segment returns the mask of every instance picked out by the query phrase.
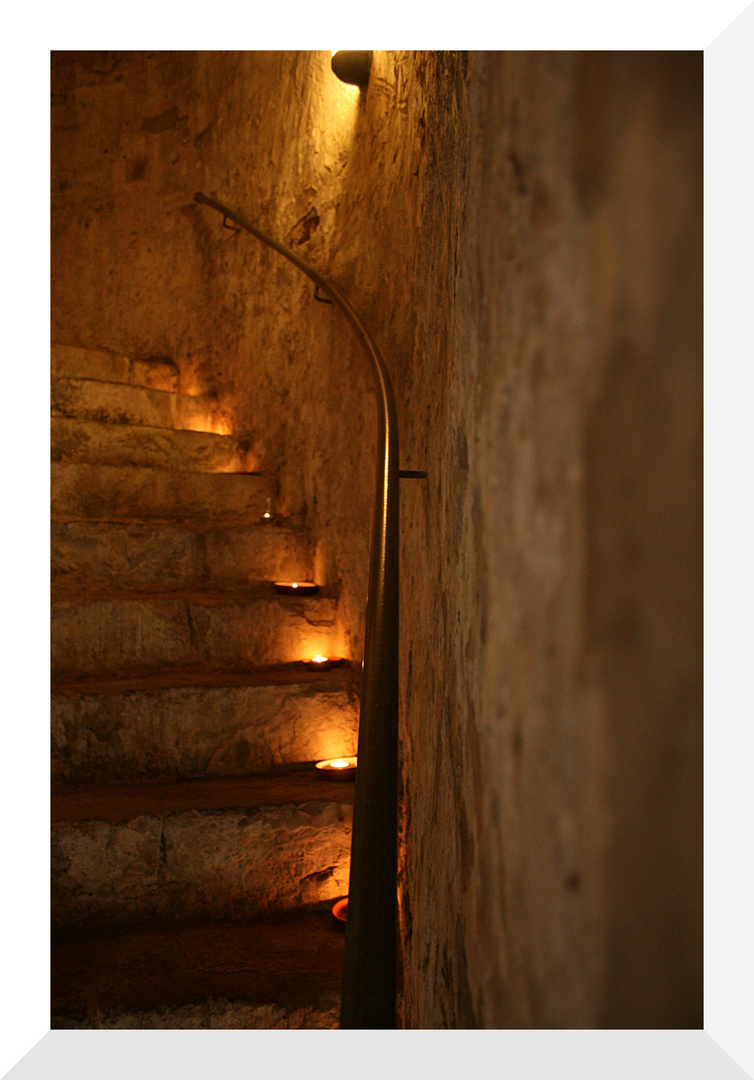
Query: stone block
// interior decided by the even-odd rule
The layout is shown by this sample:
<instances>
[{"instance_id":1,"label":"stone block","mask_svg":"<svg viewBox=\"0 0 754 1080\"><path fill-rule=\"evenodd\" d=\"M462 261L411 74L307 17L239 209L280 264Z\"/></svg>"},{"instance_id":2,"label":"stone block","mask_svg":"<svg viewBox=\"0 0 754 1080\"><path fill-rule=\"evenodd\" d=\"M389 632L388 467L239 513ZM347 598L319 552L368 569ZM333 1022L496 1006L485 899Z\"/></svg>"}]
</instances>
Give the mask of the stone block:
<instances>
[{"instance_id":1,"label":"stone block","mask_svg":"<svg viewBox=\"0 0 754 1080\"><path fill-rule=\"evenodd\" d=\"M179 382L179 371L171 360L157 359L131 359L108 350L90 349L53 343L51 349L51 372L53 378L84 378L117 383L128 383L165 391L177 391Z\"/></svg>"},{"instance_id":2,"label":"stone block","mask_svg":"<svg viewBox=\"0 0 754 1080\"><path fill-rule=\"evenodd\" d=\"M352 808L343 804L311 802L298 806L267 807L249 811L184 812L162 818L148 814L120 826L97 821L56 824L52 832L53 924L66 927L80 923L111 924L154 918L242 918L273 910L292 909L345 894L348 886Z\"/></svg>"},{"instance_id":3,"label":"stone block","mask_svg":"<svg viewBox=\"0 0 754 1080\"><path fill-rule=\"evenodd\" d=\"M58 603L53 609L51 618L52 672L85 675L116 673L196 663L263 665L293 662L317 653L334 627L336 600L315 595L311 597L233 598L228 596L199 598L149 598L115 601L103 600Z\"/></svg>"},{"instance_id":4,"label":"stone block","mask_svg":"<svg viewBox=\"0 0 754 1080\"><path fill-rule=\"evenodd\" d=\"M355 689L348 684L299 684L278 686L189 686L108 694L52 695L52 746L56 777L89 780L106 777L145 777L159 775L191 778L206 776L240 776L288 764L356 754L359 708Z\"/></svg>"},{"instance_id":5,"label":"stone block","mask_svg":"<svg viewBox=\"0 0 754 1080\"><path fill-rule=\"evenodd\" d=\"M164 524L136 524L74 521L53 523L51 533L52 586L67 594L100 595L112 590L165 591L194 587L236 587L259 581L292 580L311 580L314 572L311 544L305 532L263 524L205 532Z\"/></svg>"},{"instance_id":6,"label":"stone block","mask_svg":"<svg viewBox=\"0 0 754 1080\"><path fill-rule=\"evenodd\" d=\"M51 460L104 465L132 465L189 472L255 472L261 456L259 445L233 436L186 430L171 430L155 427L105 423L58 417L51 422Z\"/></svg>"},{"instance_id":7,"label":"stone block","mask_svg":"<svg viewBox=\"0 0 754 1080\"><path fill-rule=\"evenodd\" d=\"M206 526L210 523L228 526L257 523L275 491L273 478L259 474L207 474L145 468L100 465L53 463L51 469L52 514L57 520L150 521L172 521Z\"/></svg>"},{"instance_id":8,"label":"stone block","mask_svg":"<svg viewBox=\"0 0 754 1080\"><path fill-rule=\"evenodd\" d=\"M54 379L51 388L51 411L53 417L66 417L82 420L227 434L229 427L215 396L198 396L182 394L125 384L86 379Z\"/></svg>"}]
</instances>

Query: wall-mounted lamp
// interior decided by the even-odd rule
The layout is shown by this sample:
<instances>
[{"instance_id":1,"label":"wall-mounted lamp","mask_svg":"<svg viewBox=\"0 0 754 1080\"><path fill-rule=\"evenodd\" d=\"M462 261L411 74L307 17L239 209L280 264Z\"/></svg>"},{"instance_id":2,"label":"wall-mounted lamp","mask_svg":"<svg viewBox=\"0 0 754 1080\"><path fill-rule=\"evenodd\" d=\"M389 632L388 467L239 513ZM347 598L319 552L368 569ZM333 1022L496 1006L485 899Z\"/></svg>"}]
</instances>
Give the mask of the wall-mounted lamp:
<instances>
[{"instance_id":1,"label":"wall-mounted lamp","mask_svg":"<svg viewBox=\"0 0 754 1080\"><path fill-rule=\"evenodd\" d=\"M347 51L339 50L332 52L332 58L331 63L334 74L343 82L363 88L367 87L371 67L372 51Z\"/></svg>"}]
</instances>

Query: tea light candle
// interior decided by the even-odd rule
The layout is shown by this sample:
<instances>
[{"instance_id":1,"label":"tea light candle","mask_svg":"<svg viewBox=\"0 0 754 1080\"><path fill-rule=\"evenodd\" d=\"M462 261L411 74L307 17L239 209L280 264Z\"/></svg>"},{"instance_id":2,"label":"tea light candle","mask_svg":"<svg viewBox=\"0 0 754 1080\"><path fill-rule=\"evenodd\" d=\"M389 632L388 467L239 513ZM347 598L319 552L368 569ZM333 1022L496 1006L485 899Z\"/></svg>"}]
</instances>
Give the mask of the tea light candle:
<instances>
[{"instance_id":1,"label":"tea light candle","mask_svg":"<svg viewBox=\"0 0 754 1080\"><path fill-rule=\"evenodd\" d=\"M344 663L344 659L340 657L328 657L318 653L314 658L302 660L304 664L313 669L322 670L327 670Z\"/></svg>"},{"instance_id":2,"label":"tea light candle","mask_svg":"<svg viewBox=\"0 0 754 1080\"><path fill-rule=\"evenodd\" d=\"M357 756L334 759L329 759L322 761L316 763L316 767L322 777L328 779L354 779L357 766Z\"/></svg>"},{"instance_id":3,"label":"tea light candle","mask_svg":"<svg viewBox=\"0 0 754 1080\"><path fill-rule=\"evenodd\" d=\"M345 923L347 918L348 897L345 897L338 900L333 906L331 910L333 916L339 921Z\"/></svg>"},{"instance_id":4,"label":"tea light candle","mask_svg":"<svg viewBox=\"0 0 754 1080\"><path fill-rule=\"evenodd\" d=\"M310 595L318 592L318 585L313 582L276 582L273 583L277 592L284 595Z\"/></svg>"}]
</instances>

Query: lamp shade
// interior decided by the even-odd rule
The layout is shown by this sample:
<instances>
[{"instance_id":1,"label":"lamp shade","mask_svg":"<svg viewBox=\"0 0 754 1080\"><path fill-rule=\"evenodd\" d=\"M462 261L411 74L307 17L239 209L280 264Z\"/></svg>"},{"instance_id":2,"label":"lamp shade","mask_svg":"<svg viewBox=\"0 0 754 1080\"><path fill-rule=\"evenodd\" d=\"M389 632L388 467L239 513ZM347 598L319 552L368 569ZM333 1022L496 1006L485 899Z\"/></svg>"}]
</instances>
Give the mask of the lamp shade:
<instances>
[{"instance_id":1,"label":"lamp shade","mask_svg":"<svg viewBox=\"0 0 754 1080\"><path fill-rule=\"evenodd\" d=\"M343 82L365 88L368 82L371 67L372 51L346 51L340 50L333 53L331 63L334 74Z\"/></svg>"}]
</instances>

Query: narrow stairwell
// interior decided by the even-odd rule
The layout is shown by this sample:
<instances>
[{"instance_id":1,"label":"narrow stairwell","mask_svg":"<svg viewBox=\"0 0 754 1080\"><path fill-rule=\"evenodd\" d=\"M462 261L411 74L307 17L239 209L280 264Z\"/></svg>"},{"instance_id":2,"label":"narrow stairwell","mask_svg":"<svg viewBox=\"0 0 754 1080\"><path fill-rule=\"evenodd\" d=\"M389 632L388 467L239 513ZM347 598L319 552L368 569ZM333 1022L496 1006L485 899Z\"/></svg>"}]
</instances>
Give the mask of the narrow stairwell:
<instances>
[{"instance_id":1,"label":"narrow stairwell","mask_svg":"<svg viewBox=\"0 0 754 1080\"><path fill-rule=\"evenodd\" d=\"M52 1027L337 1027L344 934L329 912L334 899L347 893L353 784L323 779L313 765L317 759L356 754L359 672L349 664L315 672L301 661L328 647L338 600L324 588L312 596L279 596L272 581L313 579L313 549L306 529L262 520L268 499L276 500L276 478L255 471L260 448L231 434L218 400L179 392L179 372L169 361L129 361L112 353L55 345L52 350Z\"/></svg>"}]
</instances>

